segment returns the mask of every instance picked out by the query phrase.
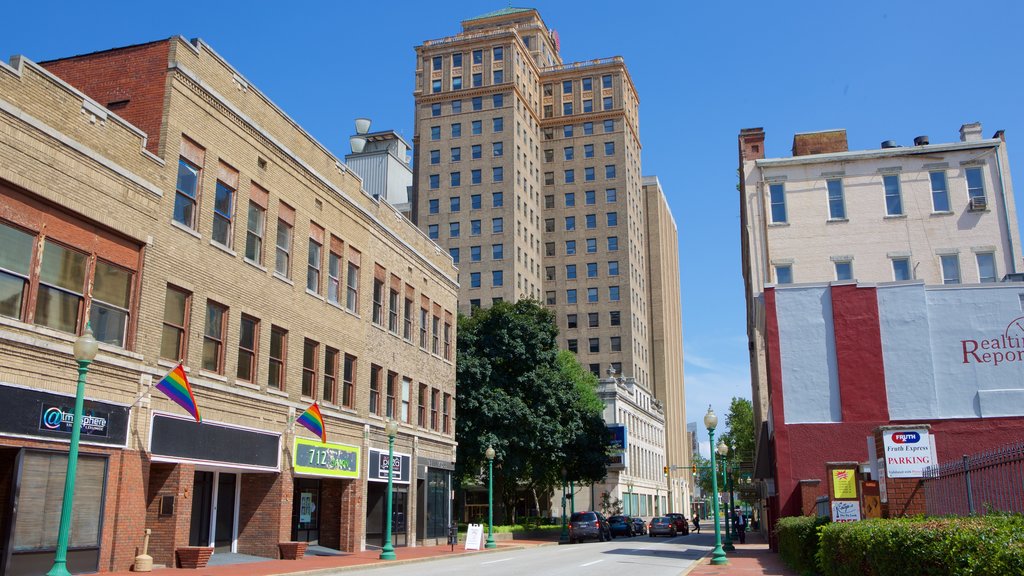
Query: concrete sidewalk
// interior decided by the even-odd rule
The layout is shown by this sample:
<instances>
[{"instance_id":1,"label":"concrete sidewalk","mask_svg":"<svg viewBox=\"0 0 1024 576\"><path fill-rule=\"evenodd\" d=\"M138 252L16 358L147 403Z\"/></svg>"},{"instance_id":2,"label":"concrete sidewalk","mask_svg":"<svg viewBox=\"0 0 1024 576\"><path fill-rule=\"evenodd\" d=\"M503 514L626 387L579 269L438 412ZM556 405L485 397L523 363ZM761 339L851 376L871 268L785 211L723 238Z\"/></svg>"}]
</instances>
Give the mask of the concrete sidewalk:
<instances>
[{"instance_id":1,"label":"concrete sidewalk","mask_svg":"<svg viewBox=\"0 0 1024 576\"><path fill-rule=\"evenodd\" d=\"M710 565L710 553L692 566L689 570L683 572L684 576L738 575L743 576L799 576L797 572L793 571L782 562L778 554L769 550L767 542L757 533L748 533L745 544L734 543L736 551L727 553L728 565ZM714 543L713 530L711 536L711 547ZM701 536L707 535L706 530Z\"/></svg>"},{"instance_id":2,"label":"concrete sidewalk","mask_svg":"<svg viewBox=\"0 0 1024 576\"><path fill-rule=\"evenodd\" d=\"M391 566L446 558L470 554L485 554L497 551L515 550L536 546L557 544L557 541L543 540L510 540L498 542L498 548L478 551L473 550L467 551L463 549L464 543L455 547L453 552L449 545L437 546L399 547L395 548L397 560L387 561L379 559L380 550L371 550L334 556L307 556L299 560L273 560L206 567L202 569L155 568L152 573L156 576L263 576L294 575L309 576L383 565ZM138 576L139 572L107 572L111 576Z\"/></svg>"}]
</instances>

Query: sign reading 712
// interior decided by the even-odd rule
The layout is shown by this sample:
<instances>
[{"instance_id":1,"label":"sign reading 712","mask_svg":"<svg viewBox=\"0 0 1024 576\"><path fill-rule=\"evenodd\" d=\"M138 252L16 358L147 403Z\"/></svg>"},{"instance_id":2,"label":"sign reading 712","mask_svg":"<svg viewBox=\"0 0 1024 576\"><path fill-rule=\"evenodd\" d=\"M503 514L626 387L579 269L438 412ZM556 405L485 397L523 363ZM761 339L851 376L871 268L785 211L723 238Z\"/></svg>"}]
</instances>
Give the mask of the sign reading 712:
<instances>
[{"instance_id":1,"label":"sign reading 712","mask_svg":"<svg viewBox=\"0 0 1024 576\"><path fill-rule=\"evenodd\" d=\"M347 478L358 478L360 453L359 447L339 444L323 443L318 441L297 437L295 443L293 454L293 464L295 472L319 476Z\"/></svg>"}]
</instances>

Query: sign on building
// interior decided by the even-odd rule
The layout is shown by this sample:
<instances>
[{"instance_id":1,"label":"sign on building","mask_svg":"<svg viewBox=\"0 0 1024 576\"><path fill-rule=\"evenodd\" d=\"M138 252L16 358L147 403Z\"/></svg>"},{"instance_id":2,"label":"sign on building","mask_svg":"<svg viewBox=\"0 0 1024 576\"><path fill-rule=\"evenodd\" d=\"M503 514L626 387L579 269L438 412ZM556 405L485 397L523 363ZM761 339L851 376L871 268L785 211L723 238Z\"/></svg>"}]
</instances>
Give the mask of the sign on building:
<instances>
[{"instance_id":1,"label":"sign on building","mask_svg":"<svg viewBox=\"0 0 1024 576\"><path fill-rule=\"evenodd\" d=\"M890 478L919 478L923 476L923 472L926 467L936 464L932 448L932 439L927 428L906 428L884 430L883 437L886 476Z\"/></svg>"},{"instance_id":2,"label":"sign on building","mask_svg":"<svg viewBox=\"0 0 1024 576\"><path fill-rule=\"evenodd\" d=\"M360 451L359 447L340 444L326 443L296 436L293 454L293 466L296 473L314 476L342 478L359 478Z\"/></svg>"},{"instance_id":3,"label":"sign on building","mask_svg":"<svg viewBox=\"0 0 1024 576\"><path fill-rule=\"evenodd\" d=\"M610 458L609 469L619 469L628 468L629 464L628 457L628 435L626 426L621 424L615 424L607 426L612 435L612 441L609 447L609 452Z\"/></svg>"}]
</instances>

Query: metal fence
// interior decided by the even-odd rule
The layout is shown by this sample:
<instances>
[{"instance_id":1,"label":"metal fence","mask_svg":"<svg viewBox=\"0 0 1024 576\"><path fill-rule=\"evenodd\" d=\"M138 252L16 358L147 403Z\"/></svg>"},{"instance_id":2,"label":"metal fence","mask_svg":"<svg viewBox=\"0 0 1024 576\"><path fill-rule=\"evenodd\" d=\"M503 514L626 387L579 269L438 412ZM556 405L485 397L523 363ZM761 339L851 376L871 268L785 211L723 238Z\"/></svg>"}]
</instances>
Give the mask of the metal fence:
<instances>
[{"instance_id":1,"label":"metal fence","mask_svg":"<svg viewBox=\"0 0 1024 576\"><path fill-rule=\"evenodd\" d=\"M948 462L926 469L923 478L927 515L983 515L994 511L1024 513L1024 443L1017 443L970 456L964 455L961 460Z\"/></svg>"}]
</instances>

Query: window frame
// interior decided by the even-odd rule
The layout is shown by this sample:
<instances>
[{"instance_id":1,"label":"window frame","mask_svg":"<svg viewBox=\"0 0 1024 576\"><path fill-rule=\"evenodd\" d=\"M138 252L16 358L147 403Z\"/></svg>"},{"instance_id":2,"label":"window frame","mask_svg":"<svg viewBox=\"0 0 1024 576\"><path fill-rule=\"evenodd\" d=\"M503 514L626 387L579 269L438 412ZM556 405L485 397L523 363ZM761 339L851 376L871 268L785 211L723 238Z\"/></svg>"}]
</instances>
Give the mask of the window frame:
<instances>
[{"instance_id":1,"label":"window frame","mask_svg":"<svg viewBox=\"0 0 1024 576\"><path fill-rule=\"evenodd\" d=\"M244 313L240 315L238 352L235 375L236 380L255 384L258 380L258 352L260 337L260 320L253 316ZM252 344L251 348L246 348L244 340L245 329L242 327L248 320L252 325ZM250 378L244 378L241 374L244 355L248 355L248 359Z\"/></svg>"},{"instance_id":2,"label":"window frame","mask_svg":"<svg viewBox=\"0 0 1024 576\"><path fill-rule=\"evenodd\" d=\"M308 338L304 338L303 343L303 354L302 373L300 394L302 398L316 399L317 387L319 380L319 369L320 343ZM310 356L310 350L313 350Z\"/></svg>"},{"instance_id":3,"label":"window frame","mask_svg":"<svg viewBox=\"0 0 1024 576\"><path fill-rule=\"evenodd\" d=\"M208 299L207 303L203 334L203 351L200 365L204 371L224 376L225 360L225 343L227 331L226 327L229 320L229 308L224 304ZM206 363L207 357L207 344L215 346L216 354L215 363L212 368ZM210 315L212 310L219 310L220 315L219 322L211 326ZM219 333L215 335L210 333L211 327L215 327Z\"/></svg>"},{"instance_id":4,"label":"window frame","mask_svg":"<svg viewBox=\"0 0 1024 576\"><path fill-rule=\"evenodd\" d=\"M268 351L268 389L272 388L280 391L284 391L287 383L287 377L286 379L288 330L272 324L270 347ZM275 337L280 338L280 357L273 356L274 341ZM278 367L278 375L279 381L275 384L271 379L276 364Z\"/></svg>"}]
</instances>

